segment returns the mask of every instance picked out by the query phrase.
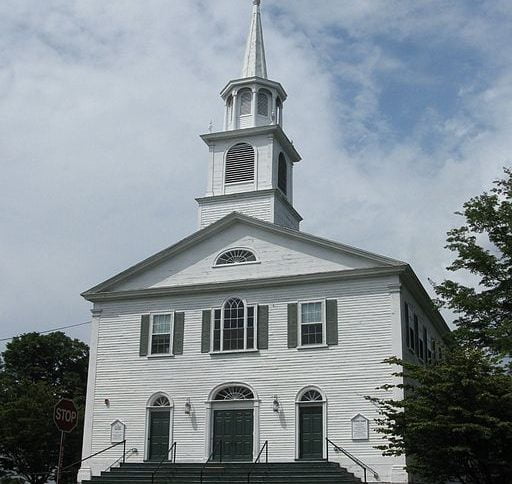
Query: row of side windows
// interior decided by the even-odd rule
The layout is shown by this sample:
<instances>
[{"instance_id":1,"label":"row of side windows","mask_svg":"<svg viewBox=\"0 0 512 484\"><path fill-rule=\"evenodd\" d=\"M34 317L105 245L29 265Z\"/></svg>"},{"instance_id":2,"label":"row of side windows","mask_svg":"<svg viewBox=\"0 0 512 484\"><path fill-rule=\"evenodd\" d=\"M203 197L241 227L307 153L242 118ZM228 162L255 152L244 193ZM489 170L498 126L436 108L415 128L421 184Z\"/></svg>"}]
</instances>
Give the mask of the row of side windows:
<instances>
[{"instance_id":1,"label":"row of side windows","mask_svg":"<svg viewBox=\"0 0 512 484\"><path fill-rule=\"evenodd\" d=\"M420 319L409 304L405 301L404 308L405 332L407 348L421 360L422 362L429 363L442 358L442 345L437 342L425 325L420 323Z\"/></svg>"},{"instance_id":2,"label":"row of side windows","mask_svg":"<svg viewBox=\"0 0 512 484\"><path fill-rule=\"evenodd\" d=\"M265 305L251 305L236 296L227 300L221 307L202 310L201 353L243 352L268 349L269 319L269 307ZM338 328L337 299L329 299L294 303L287 305L287 348L323 347L338 344ZM171 356L183 354L183 347L185 332L185 312L180 312L143 314L141 318L140 356Z\"/></svg>"}]
</instances>

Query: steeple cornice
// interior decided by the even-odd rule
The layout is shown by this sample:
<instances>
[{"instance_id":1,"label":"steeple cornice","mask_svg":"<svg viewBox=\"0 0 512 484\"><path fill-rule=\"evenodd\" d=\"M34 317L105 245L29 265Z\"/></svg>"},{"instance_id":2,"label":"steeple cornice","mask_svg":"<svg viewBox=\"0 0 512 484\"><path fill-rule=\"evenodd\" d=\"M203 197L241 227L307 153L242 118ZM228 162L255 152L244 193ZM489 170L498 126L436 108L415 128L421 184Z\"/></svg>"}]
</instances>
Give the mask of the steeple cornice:
<instances>
[{"instance_id":1,"label":"steeple cornice","mask_svg":"<svg viewBox=\"0 0 512 484\"><path fill-rule=\"evenodd\" d=\"M252 84L257 84L271 88L277 89L276 90L283 103L287 99L287 94L283 87L281 83L267 79L262 78L254 76L249 78L243 78L231 80L228 83L222 90L220 94L224 100L231 92L233 88L245 86Z\"/></svg>"}]
</instances>

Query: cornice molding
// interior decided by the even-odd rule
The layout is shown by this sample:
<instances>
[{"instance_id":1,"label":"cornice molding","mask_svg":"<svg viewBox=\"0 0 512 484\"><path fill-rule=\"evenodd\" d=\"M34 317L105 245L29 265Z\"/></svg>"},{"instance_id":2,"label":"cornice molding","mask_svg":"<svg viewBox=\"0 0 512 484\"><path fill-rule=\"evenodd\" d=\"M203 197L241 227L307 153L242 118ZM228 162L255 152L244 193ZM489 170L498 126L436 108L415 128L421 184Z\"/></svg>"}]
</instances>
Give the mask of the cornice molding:
<instances>
[{"instance_id":1,"label":"cornice molding","mask_svg":"<svg viewBox=\"0 0 512 484\"><path fill-rule=\"evenodd\" d=\"M302 159L292 143L284 132L281 126L277 124L270 125L246 128L226 131L222 131L200 135L201 139L209 146L219 140L225 140L229 139L262 135L268 134L274 136L280 143L287 153L293 163L297 163Z\"/></svg>"},{"instance_id":2,"label":"cornice molding","mask_svg":"<svg viewBox=\"0 0 512 484\"><path fill-rule=\"evenodd\" d=\"M294 275L253 279L246 279L222 282L197 284L184 286L174 286L123 291L105 292L92 292L88 291L82 294L84 298L92 302L140 298L149 298L176 295L180 295L202 293L221 292L243 288L244 289L272 287L287 285L297 285L311 283L320 283L351 279L378 277L400 274L405 271L407 266L396 266L394 267L385 267L358 269Z\"/></svg>"}]
</instances>

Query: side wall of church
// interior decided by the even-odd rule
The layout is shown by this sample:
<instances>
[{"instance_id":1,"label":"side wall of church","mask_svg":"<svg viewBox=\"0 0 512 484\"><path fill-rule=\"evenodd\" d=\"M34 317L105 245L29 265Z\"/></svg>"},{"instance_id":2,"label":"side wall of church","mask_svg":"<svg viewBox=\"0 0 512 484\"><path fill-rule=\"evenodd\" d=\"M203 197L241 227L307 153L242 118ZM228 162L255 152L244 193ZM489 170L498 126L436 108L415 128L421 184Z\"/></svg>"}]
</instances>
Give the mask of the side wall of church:
<instances>
[{"instance_id":1,"label":"side wall of church","mask_svg":"<svg viewBox=\"0 0 512 484\"><path fill-rule=\"evenodd\" d=\"M375 387L392 382L389 367L381 361L397 352L395 338L400 336L400 293L389 288L399 286L395 276L377 278L306 284L277 288L241 289L235 294L221 292L108 302L94 305L101 310L97 334L92 336L97 343L96 372L92 377L94 401L88 410L91 427L85 428L85 440L92 443L83 452L96 452L110 445L110 424L119 418L126 426L127 449L138 449L129 461L143 461L147 450L147 405L151 395L163 391L172 401L171 426L171 441L177 441L177 460L204 462L210 451L208 439L209 413L207 401L212 390L219 385L232 382L248 385L254 390L257 400L255 423L256 443L254 450L255 455L265 440L269 440L269 458L273 461L293 461L297 456L297 395L306 386L315 386L326 396L324 435L378 471L381 482L406 482L403 459L384 457L374 447L382 442L381 435L375 432L376 408L365 399L365 395L384 396L383 391ZM216 354L201 353L202 310L221 306L226 298L237 295L251 304L269 305L269 348L257 352ZM287 348L287 308L289 303L336 298L338 311L338 345L305 349ZM185 313L183 354L172 357L139 357L141 315L154 311L181 311ZM93 474L99 474L123 452L116 448L86 462ZM369 440L353 440L351 419L358 414L364 415L370 422ZM361 476L359 469L330 449L330 457ZM275 395L280 403L279 413L272 410ZM189 416L184 411L187 398L193 407Z\"/></svg>"},{"instance_id":2,"label":"side wall of church","mask_svg":"<svg viewBox=\"0 0 512 484\"><path fill-rule=\"evenodd\" d=\"M402 288L401 297L402 330L403 334L402 341L402 349L403 359L408 362L418 364L425 364L442 356L442 341L443 329L438 326L426 312L420 303L406 288ZM406 319L406 312L408 316L408 323ZM404 308L407 304L407 310ZM406 335L409 330L409 336Z\"/></svg>"}]
</instances>

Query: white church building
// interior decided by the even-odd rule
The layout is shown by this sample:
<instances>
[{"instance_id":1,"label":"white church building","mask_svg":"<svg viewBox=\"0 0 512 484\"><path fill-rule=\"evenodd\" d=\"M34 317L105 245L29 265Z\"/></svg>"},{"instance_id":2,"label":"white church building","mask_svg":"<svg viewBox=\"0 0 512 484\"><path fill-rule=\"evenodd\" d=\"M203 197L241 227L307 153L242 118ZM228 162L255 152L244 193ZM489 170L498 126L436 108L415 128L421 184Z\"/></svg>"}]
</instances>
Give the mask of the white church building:
<instances>
[{"instance_id":1,"label":"white church building","mask_svg":"<svg viewBox=\"0 0 512 484\"><path fill-rule=\"evenodd\" d=\"M129 462L161 461L176 451L176 462L203 464L208 460L247 463L255 460L266 441L269 462L334 461L363 479L363 465L369 482L408 483L405 458L386 457L374 447L382 444L382 435L376 432L377 409L365 396L401 397L396 392L388 394L375 388L387 383L397 383L384 359L392 355L426 364L438 356L442 335L450 331L409 264L300 231L301 216L293 206L293 175L302 158L285 133L283 119L287 94L281 84L267 77L259 0L254 0L251 24L241 78L229 81L220 94L226 106L223 130L201 135L208 148L205 152L208 177L205 195L199 199L199 231L83 293L93 303L91 347L82 457L87 457L125 438ZM83 461L78 481L91 479L107 469L119 453L118 447ZM360 462L353 462L341 449Z\"/></svg>"}]
</instances>

